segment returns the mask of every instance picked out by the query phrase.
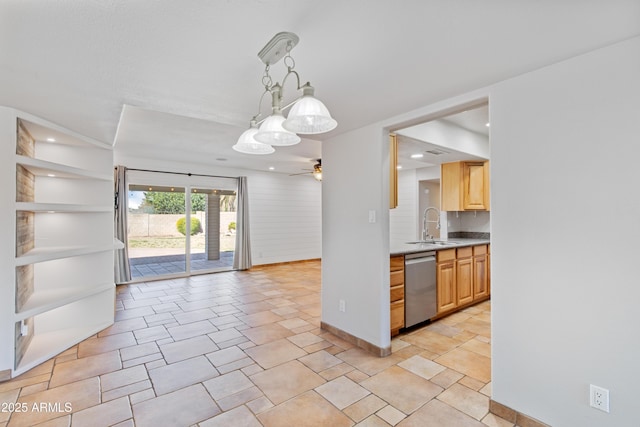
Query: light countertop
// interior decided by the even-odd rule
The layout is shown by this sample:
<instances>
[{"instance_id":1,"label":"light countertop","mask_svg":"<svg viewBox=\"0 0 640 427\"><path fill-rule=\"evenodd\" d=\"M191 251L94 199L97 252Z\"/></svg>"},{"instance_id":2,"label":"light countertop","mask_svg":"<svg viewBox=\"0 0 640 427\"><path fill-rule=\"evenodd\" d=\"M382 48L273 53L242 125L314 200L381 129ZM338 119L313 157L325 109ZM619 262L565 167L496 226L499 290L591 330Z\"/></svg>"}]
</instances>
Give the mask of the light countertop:
<instances>
[{"instance_id":1,"label":"light countertop","mask_svg":"<svg viewBox=\"0 0 640 427\"><path fill-rule=\"evenodd\" d=\"M411 244L407 243L391 244L390 249L390 256L403 255L426 251L433 251L470 246L486 244L490 243L489 239L454 238L453 238L445 241L435 240L442 243L438 244L432 243L417 243Z\"/></svg>"}]
</instances>

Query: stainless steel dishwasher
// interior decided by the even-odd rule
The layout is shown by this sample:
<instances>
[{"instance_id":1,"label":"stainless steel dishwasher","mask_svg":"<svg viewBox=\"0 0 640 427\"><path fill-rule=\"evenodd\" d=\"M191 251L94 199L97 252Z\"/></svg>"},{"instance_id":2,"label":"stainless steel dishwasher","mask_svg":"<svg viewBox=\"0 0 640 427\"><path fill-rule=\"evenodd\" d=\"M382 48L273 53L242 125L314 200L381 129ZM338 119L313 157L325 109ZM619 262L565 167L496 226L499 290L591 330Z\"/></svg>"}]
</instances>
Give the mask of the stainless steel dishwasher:
<instances>
[{"instance_id":1,"label":"stainless steel dishwasher","mask_svg":"<svg viewBox=\"0 0 640 427\"><path fill-rule=\"evenodd\" d=\"M435 251L405 254L405 327L410 327L427 320L435 316L437 312L436 289L436 262Z\"/></svg>"}]
</instances>

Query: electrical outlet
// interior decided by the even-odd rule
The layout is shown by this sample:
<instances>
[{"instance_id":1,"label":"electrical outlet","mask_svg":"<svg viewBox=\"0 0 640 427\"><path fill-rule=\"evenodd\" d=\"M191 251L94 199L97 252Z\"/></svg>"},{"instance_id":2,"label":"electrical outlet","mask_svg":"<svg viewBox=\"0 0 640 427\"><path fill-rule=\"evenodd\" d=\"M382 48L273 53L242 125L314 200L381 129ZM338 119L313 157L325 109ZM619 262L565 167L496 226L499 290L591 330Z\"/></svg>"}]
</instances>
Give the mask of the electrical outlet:
<instances>
[{"instance_id":1,"label":"electrical outlet","mask_svg":"<svg viewBox=\"0 0 640 427\"><path fill-rule=\"evenodd\" d=\"M590 406L603 411L609 413L609 390L594 385L590 385Z\"/></svg>"},{"instance_id":2,"label":"electrical outlet","mask_svg":"<svg viewBox=\"0 0 640 427\"><path fill-rule=\"evenodd\" d=\"M29 333L29 328L28 324L26 324L24 320L21 321L20 330L21 336L27 336Z\"/></svg>"},{"instance_id":3,"label":"electrical outlet","mask_svg":"<svg viewBox=\"0 0 640 427\"><path fill-rule=\"evenodd\" d=\"M339 311L342 312L346 312L346 305L345 300L341 300L343 299L339 300Z\"/></svg>"}]
</instances>

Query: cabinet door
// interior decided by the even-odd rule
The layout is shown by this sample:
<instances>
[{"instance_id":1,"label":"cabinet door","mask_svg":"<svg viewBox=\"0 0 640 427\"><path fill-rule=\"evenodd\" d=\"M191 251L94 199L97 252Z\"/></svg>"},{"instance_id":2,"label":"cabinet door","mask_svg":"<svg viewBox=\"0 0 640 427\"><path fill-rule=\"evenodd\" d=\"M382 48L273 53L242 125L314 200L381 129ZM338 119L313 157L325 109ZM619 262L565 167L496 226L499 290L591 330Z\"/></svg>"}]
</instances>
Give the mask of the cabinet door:
<instances>
[{"instance_id":1,"label":"cabinet door","mask_svg":"<svg viewBox=\"0 0 640 427\"><path fill-rule=\"evenodd\" d=\"M389 185L389 208L392 209L396 208L398 205L398 173L397 169L398 157L398 145L397 138L395 134L389 134L389 162L390 166L389 175L390 180Z\"/></svg>"},{"instance_id":2,"label":"cabinet door","mask_svg":"<svg viewBox=\"0 0 640 427\"><path fill-rule=\"evenodd\" d=\"M464 259L460 259L456 261L457 300L457 304L460 305L466 304L472 302L474 298L473 289L473 258L466 258Z\"/></svg>"},{"instance_id":3,"label":"cabinet door","mask_svg":"<svg viewBox=\"0 0 640 427\"><path fill-rule=\"evenodd\" d=\"M454 309L456 306L456 270L454 261L439 263L437 265L437 308L438 314Z\"/></svg>"},{"instance_id":4,"label":"cabinet door","mask_svg":"<svg viewBox=\"0 0 640 427\"><path fill-rule=\"evenodd\" d=\"M484 298L488 296L488 285L487 262L487 255L480 255L473 258L474 285L473 294L473 300Z\"/></svg>"},{"instance_id":5,"label":"cabinet door","mask_svg":"<svg viewBox=\"0 0 640 427\"><path fill-rule=\"evenodd\" d=\"M487 267L486 271L487 277L487 295L491 295L491 259L490 254L486 254L487 263Z\"/></svg>"},{"instance_id":6,"label":"cabinet door","mask_svg":"<svg viewBox=\"0 0 640 427\"><path fill-rule=\"evenodd\" d=\"M400 329L404 327L404 289L404 255L390 257L390 324L391 336L394 336L398 334Z\"/></svg>"},{"instance_id":7,"label":"cabinet door","mask_svg":"<svg viewBox=\"0 0 640 427\"><path fill-rule=\"evenodd\" d=\"M390 324L391 336L397 335L399 330L404 327L404 299L398 301L390 303Z\"/></svg>"},{"instance_id":8,"label":"cabinet door","mask_svg":"<svg viewBox=\"0 0 640 427\"><path fill-rule=\"evenodd\" d=\"M463 191L464 209L475 210L487 210L485 195L485 192L489 192L485 182L485 167L484 162L464 162L463 171L463 181L464 189Z\"/></svg>"}]
</instances>

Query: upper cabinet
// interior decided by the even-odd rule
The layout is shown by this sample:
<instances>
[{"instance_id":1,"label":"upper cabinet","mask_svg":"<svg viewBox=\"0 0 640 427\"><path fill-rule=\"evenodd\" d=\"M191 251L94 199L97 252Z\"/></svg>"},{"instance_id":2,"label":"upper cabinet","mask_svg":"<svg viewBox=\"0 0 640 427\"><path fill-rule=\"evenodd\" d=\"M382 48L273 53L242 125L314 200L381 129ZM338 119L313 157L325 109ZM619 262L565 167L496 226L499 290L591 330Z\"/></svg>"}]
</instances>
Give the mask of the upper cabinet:
<instances>
[{"instance_id":1,"label":"upper cabinet","mask_svg":"<svg viewBox=\"0 0 640 427\"><path fill-rule=\"evenodd\" d=\"M444 211L468 211L477 210L490 211L489 188L489 161L463 161L459 162L445 163L441 165L441 193L442 197L441 208Z\"/></svg>"},{"instance_id":2,"label":"upper cabinet","mask_svg":"<svg viewBox=\"0 0 640 427\"><path fill-rule=\"evenodd\" d=\"M394 134L390 134L389 149L389 160L390 168L389 175L390 179L389 190L389 208L392 209L396 208L398 205L398 173L397 169L398 159L398 147L397 136Z\"/></svg>"}]
</instances>

